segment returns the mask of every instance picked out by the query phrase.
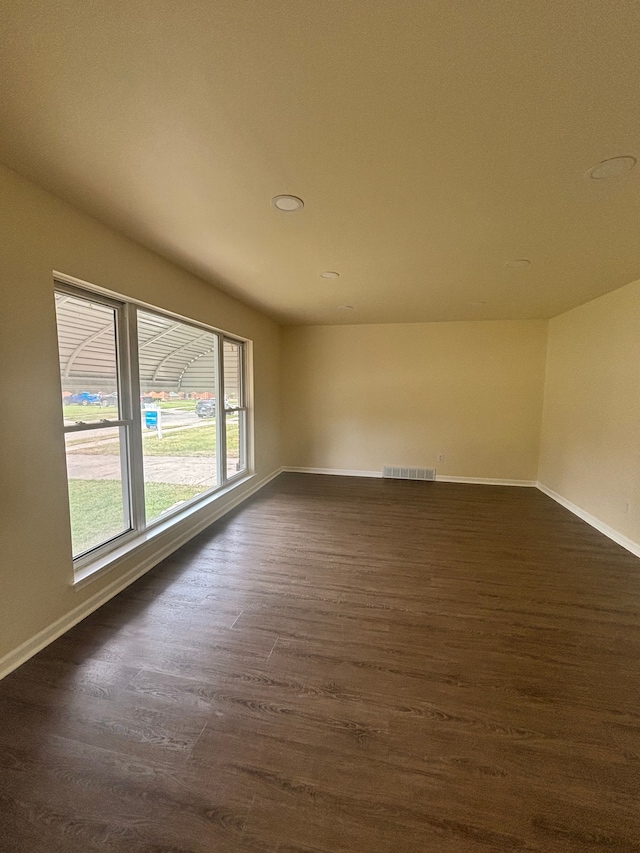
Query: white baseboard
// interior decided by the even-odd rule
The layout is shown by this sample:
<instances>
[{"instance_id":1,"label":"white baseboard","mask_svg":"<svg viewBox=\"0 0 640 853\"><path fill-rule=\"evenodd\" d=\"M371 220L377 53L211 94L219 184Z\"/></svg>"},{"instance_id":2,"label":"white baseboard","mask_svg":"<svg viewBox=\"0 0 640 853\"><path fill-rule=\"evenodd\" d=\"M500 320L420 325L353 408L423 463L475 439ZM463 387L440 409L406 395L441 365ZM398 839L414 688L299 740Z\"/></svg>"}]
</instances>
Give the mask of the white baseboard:
<instances>
[{"instance_id":1,"label":"white baseboard","mask_svg":"<svg viewBox=\"0 0 640 853\"><path fill-rule=\"evenodd\" d=\"M537 486L538 489L581 519L618 544L638 557L640 557L640 543L638 543L616 530L612 527L549 488L538 481Z\"/></svg>"},{"instance_id":2,"label":"white baseboard","mask_svg":"<svg viewBox=\"0 0 640 853\"><path fill-rule=\"evenodd\" d=\"M378 478L382 478L382 471L368 471L362 470L318 468L294 467L286 467L282 468L284 472L301 473L345 476L361 477Z\"/></svg>"},{"instance_id":3,"label":"white baseboard","mask_svg":"<svg viewBox=\"0 0 640 853\"><path fill-rule=\"evenodd\" d=\"M254 483L220 507L213 505L211 513L194 515L192 523L185 521L177 532L137 565L103 588L0 659L0 680L40 651L131 584L199 533L232 510L266 485L284 470L280 468Z\"/></svg>"},{"instance_id":4,"label":"white baseboard","mask_svg":"<svg viewBox=\"0 0 640 853\"><path fill-rule=\"evenodd\" d=\"M497 485L528 487L534 487L537 485L536 481L530 480L521 480L465 477L453 477L436 475L436 481L442 482L472 484ZM298 467L284 467L284 472L305 473L359 477L382 478L382 471L371 471L351 469L308 468Z\"/></svg>"},{"instance_id":5,"label":"white baseboard","mask_svg":"<svg viewBox=\"0 0 640 853\"><path fill-rule=\"evenodd\" d=\"M530 480L508 479L485 478L469 477L457 477L442 475L436 475L436 480L440 482L467 484L492 485L504 486L527 487L534 487L537 485L536 481Z\"/></svg>"}]
</instances>

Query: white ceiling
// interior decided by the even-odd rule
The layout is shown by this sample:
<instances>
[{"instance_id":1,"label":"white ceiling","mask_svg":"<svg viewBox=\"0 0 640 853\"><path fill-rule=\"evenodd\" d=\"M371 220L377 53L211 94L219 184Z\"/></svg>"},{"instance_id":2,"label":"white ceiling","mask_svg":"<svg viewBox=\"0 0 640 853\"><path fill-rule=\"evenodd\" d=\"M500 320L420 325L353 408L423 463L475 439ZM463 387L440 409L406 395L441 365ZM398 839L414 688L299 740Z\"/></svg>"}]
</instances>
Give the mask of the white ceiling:
<instances>
[{"instance_id":1,"label":"white ceiling","mask_svg":"<svg viewBox=\"0 0 640 853\"><path fill-rule=\"evenodd\" d=\"M640 277L640 168L606 181L591 181L584 172L606 157L640 153L640 4L629 0L540 2L529 0L274 0L262 3L237 0L4 0L0 17L0 160L95 216L285 323L354 323L549 317ZM281 192L302 196L305 210L285 215L272 209L270 199ZM504 263L519 256L532 259L528 270L509 270ZM337 281L320 279L323 269L340 271Z\"/></svg>"}]
</instances>

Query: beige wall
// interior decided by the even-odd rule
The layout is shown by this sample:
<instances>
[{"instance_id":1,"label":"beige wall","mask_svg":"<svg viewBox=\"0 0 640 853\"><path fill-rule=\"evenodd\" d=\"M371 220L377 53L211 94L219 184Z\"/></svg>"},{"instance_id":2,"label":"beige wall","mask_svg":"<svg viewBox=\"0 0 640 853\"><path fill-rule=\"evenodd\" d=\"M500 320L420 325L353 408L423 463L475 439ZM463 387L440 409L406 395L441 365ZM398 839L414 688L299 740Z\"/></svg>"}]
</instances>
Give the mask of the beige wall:
<instances>
[{"instance_id":1,"label":"beige wall","mask_svg":"<svg viewBox=\"0 0 640 853\"><path fill-rule=\"evenodd\" d=\"M553 319L550 323L539 478L542 484L635 542L640 544L640 282L636 282Z\"/></svg>"},{"instance_id":2,"label":"beige wall","mask_svg":"<svg viewBox=\"0 0 640 853\"><path fill-rule=\"evenodd\" d=\"M0 430L0 658L114 580L114 572L77 592L71 586L72 571L52 275L53 269L254 340L256 469L260 478L279 467L279 365L280 329L273 322L77 211L0 166L0 279L2 291L0 315L0 379L2 392ZM130 567L126 563L116 571L122 573Z\"/></svg>"},{"instance_id":3,"label":"beige wall","mask_svg":"<svg viewBox=\"0 0 640 853\"><path fill-rule=\"evenodd\" d=\"M293 327L285 329L283 340L283 433L285 465L300 467L379 471L384 464L436 467L439 475L485 478L535 480L537 476L547 325L545 321L478 322L314 327ZM437 462L438 453L445 453L445 462Z\"/></svg>"}]
</instances>

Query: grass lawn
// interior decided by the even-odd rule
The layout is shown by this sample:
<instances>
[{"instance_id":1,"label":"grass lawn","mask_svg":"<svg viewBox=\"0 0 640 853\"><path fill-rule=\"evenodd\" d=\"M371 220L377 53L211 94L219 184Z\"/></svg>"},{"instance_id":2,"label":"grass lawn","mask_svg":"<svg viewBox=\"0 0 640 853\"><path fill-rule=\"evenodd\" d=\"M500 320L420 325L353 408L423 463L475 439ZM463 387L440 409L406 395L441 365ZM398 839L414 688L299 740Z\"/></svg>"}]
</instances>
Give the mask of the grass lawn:
<instances>
[{"instance_id":1,"label":"grass lawn","mask_svg":"<svg viewBox=\"0 0 640 853\"><path fill-rule=\"evenodd\" d=\"M110 419L114 419L118 417L118 410L116 406L110 406L70 404L71 405L63 405L63 415L65 419L73 421L85 421L98 420L103 418ZM159 402L159 408L166 410L195 411L196 400L178 400L174 401Z\"/></svg>"},{"instance_id":2,"label":"grass lawn","mask_svg":"<svg viewBox=\"0 0 640 853\"><path fill-rule=\"evenodd\" d=\"M89 405L85 406L77 404L63 405L63 415L65 419L76 421L96 421L100 419L115 419L118 415L117 407L113 406L109 406Z\"/></svg>"},{"instance_id":3,"label":"grass lawn","mask_svg":"<svg viewBox=\"0 0 640 853\"><path fill-rule=\"evenodd\" d=\"M163 401L158 404L160 408L164 410L169 409L175 409L185 411L195 411L196 399L190 400Z\"/></svg>"},{"instance_id":4,"label":"grass lawn","mask_svg":"<svg viewBox=\"0 0 640 853\"><path fill-rule=\"evenodd\" d=\"M122 508L122 491L120 482L113 480L69 480L69 487L73 552L77 554L96 546L122 532L125 526ZM189 500L204 491L201 487L158 483L147 483L145 489L147 514L149 518L156 518L175 504Z\"/></svg>"},{"instance_id":5,"label":"grass lawn","mask_svg":"<svg viewBox=\"0 0 640 853\"><path fill-rule=\"evenodd\" d=\"M206 457L215 455L216 441L216 428L215 423L209 422L196 426L164 433L163 439L159 439L155 433L143 432L143 447L145 456L171 456L176 457L187 456ZM94 446L85 447L82 443L75 444L68 452L89 455L116 455L119 451L118 441L110 441L96 442L94 435L88 442ZM239 430L238 423L227 422L227 448L230 455L238 454L239 446Z\"/></svg>"}]
</instances>

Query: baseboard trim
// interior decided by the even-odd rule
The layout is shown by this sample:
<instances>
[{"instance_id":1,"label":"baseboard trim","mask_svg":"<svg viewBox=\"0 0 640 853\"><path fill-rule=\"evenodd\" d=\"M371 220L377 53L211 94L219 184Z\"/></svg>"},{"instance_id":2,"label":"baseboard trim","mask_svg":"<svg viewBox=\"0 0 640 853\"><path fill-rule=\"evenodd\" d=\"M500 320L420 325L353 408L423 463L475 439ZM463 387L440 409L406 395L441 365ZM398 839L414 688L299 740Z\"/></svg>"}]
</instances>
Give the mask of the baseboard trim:
<instances>
[{"instance_id":1,"label":"baseboard trim","mask_svg":"<svg viewBox=\"0 0 640 853\"><path fill-rule=\"evenodd\" d=\"M382 471L368 471L356 469L336 469L322 468L288 467L284 466L283 472L316 474L359 477L382 478Z\"/></svg>"},{"instance_id":2,"label":"baseboard trim","mask_svg":"<svg viewBox=\"0 0 640 853\"><path fill-rule=\"evenodd\" d=\"M178 534L172 537L135 566L58 619L0 659L0 680L6 676L127 587L199 533L234 509L265 486L282 472L284 468L279 468L270 474L254 483L220 507L205 515L197 515L191 523L185 522Z\"/></svg>"},{"instance_id":3,"label":"baseboard trim","mask_svg":"<svg viewBox=\"0 0 640 853\"><path fill-rule=\"evenodd\" d=\"M442 482L468 484L500 485L526 487L534 487L538 484L533 480L522 480L466 477L452 477L441 475L436 475L436 481ZM382 471L370 471L351 469L310 468L300 467L286 467L282 470L286 472L361 477L382 478Z\"/></svg>"},{"instance_id":4,"label":"baseboard trim","mask_svg":"<svg viewBox=\"0 0 640 853\"><path fill-rule=\"evenodd\" d=\"M458 477L442 475L436 475L436 480L441 482L467 484L490 485L522 487L536 487L536 481L530 480L509 479L489 478L465 477Z\"/></svg>"},{"instance_id":5,"label":"baseboard trim","mask_svg":"<svg viewBox=\"0 0 640 853\"><path fill-rule=\"evenodd\" d=\"M538 489L578 517L622 547L629 551L636 556L640 558L640 543L636 542L615 529L546 486L542 483L538 481L537 486Z\"/></svg>"}]
</instances>

